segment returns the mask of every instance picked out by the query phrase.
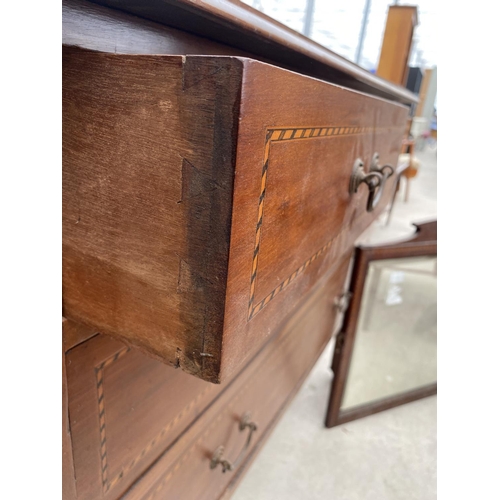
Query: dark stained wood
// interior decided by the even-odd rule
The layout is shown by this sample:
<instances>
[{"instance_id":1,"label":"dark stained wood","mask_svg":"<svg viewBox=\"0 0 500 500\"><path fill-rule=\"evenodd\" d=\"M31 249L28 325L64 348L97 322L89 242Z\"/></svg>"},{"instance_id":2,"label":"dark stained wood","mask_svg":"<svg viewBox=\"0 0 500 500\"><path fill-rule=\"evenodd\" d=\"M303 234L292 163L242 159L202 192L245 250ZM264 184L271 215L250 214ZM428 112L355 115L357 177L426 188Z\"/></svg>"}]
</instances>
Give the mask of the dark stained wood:
<instances>
[{"instance_id":1,"label":"dark stained wood","mask_svg":"<svg viewBox=\"0 0 500 500\"><path fill-rule=\"evenodd\" d=\"M63 45L74 46L105 52L119 54L159 54L182 55L194 54L203 55L227 55L250 56L249 53L224 44L177 29L137 17L118 10L108 8L83 0L62 0L62 39Z\"/></svg>"},{"instance_id":2,"label":"dark stained wood","mask_svg":"<svg viewBox=\"0 0 500 500\"><path fill-rule=\"evenodd\" d=\"M418 98L412 93L402 87L381 79L344 58L241 2L223 2L215 0L96 0L94 3L131 13L143 18L205 37L249 53L256 59L262 58L282 67L351 88L405 103L417 102Z\"/></svg>"},{"instance_id":3,"label":"dark stained wood","mask_svg":"<svg viewBox=\"0 0 500 500\"><path fill-rule=\"evenodd\" d=\"M420 391L411 391L405 395L397 395L383 400L358 407L347 412L341 411L341 405L350 365L361 306L364 286L369 263L374 260L379 260L428 255L437 255L437 221L431 221L423 223L414 224L416 228L415 235L409 239L389 245L373 246L361 246L356 248L350 290L352 294L352 300L344 318L343 330L337 337L332 366L334 374L325 422L326 427L332 427L344 422L344 412L349 420L355 419L355 415L363 416L413 400L418 397L424 397L432 393L432 386L424 388Z\"/></svg>"},{"instance_id":4,"label":"dark stained wood","mask_svg":"<svg viewBox=\"0 0 500 500\"><path fill-rule=\"evenodd\" d=\"M192 425L203 428L208 421L205 412L212 403L218 406L216 412L224 411L229 434L217 435L219 439L235 438L234 447L227 452L236 456L240 444L239 433L232 433L233 402L243 390L245 384L253 386L246 389L253 393L251 409L256 415L265 414L267 418L275 418L280 402L288 398L299 377L305 376L304 363L309 363L318 356L331 335L336 310L333 306L335 299L343 290L349 259L346 259L328 283L314 290L292 319L288 321L243 371L231 380L220 385L209 384L178 370L174 370L107 336L99 335L69 351L67 355L71 424L74 449L76 482L79 499L118 498L157 460L166 453L171 458L180 457L187 444L182 437ZM265 371L266 386L259 382L261 369ZM216 479L218 484L220 472L211 470ZM195 481L197 489L206 486ZM264 395L261 401L255 391ZM185 445L176 444L180 439Z\"/></svg>"},{"instance_id":5,"label":"dark stained wood","mask_svg":"<svg viewBox=\"0 0 500 500\"><path fill-rule=\"evenodd\" d=\"M397 164L408 108L247 59L210 57L128 56L104 54L65 47L63 67L63 205L64 316L120 338L163 361L213 383L229 377L247 361L317 283L328 278L351 250L355 239L381 211L390 198L392 179L387 182L382 202L373 213L366 213L367 189L350 196L347 188L355 158L361 157L367 166L377 151L383 163Z\"/></svg>"}]
</instances>

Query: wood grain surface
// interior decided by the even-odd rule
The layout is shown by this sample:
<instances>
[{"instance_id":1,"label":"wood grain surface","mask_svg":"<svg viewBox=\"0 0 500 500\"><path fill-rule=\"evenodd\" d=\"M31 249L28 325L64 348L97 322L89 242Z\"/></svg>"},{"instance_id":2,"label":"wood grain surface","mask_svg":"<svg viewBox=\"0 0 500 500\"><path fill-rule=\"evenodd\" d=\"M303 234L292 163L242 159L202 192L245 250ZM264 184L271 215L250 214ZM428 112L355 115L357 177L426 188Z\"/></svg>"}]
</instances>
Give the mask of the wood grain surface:
<instances>
[{"instance_id":1,"label":"wood grain surface","mask_svg":"<svg viewBox=\"0 0 500 500\"><path fill-rule=\"evenodd\" d=\"M405 86L409 69L409 61L412 47L414 30L418 23L418 10L416 6L398 5L390 5L388 11L386 25L384 33L377 71L377 75L398 85Z\"/></svg>"},{"instance_id":2,"label":"wood grain surface","mask_svg":"<svg viewBox=\"0 0 500 500\"><path fill-rule=\"evenodd\" d=\"M163 361L214 383L229 377L259 350L265 340L296 308L305 294L332 273L352 248L355 239L381 211L390 198L392 179L387 183L382 201L374 212L366 212L367 188L349 196L349 180L356 157L369 165L373 154L379 153L382 163L397 164L408 108L248 59L213 57L128 56L97 53L76 48L65 48L63 67L63 266L64 316L120 338Z\"/></svg>"},{"instance_id":3,"label":"wood grain surface","mask_svg":"<svg viewBox=\"0 0 500 500\"><path fill-rule=\"evenodd\" d=\"M75 347L79 344L84 342L89 339L95 335L97 335L97 331L93 328L67 319L67 318L62 317L63 343L63 348L65 352Z\"/></svg>"},{"instance_id":4,"label":"wood grain surface","mask_svg":"<svg viewBox=\"0 0 500 500\"><path fill-rule=\"evenodd\" d=\"M374 153L378 152L382 163L397 164L408 113L406 107L245 59L243 79L233 206L233 216L223 344L222 377L234 370L243 353L251 354L288 314L292 314L301 297L319 281L327 277L353 248L355 239L381 212L392 196L393 177L387 182L382 200L374 212L368 213L366 209L368 191L364 185L357 194L349 195L349 181L355 159L360 157L368 166Z\"/></svg>"},{"instance_id":5,"label":"wood grain surface","mask_svg":"<svg viewBox=\"0 0 500 500\"><path fill-rule=\"evenodd\" d=\"M182 55L194 54L203 55L228 55L251 56L248 52L190 33L141 18L122 11L108 8L83 0L62 0L62 39L63 45L80 47L104 52L122 54L159 54Z\"/></svg>"},{"instance_id":6,"label":"wood grain surface","mask_svg":"<svg viewBox=\"0 0 500 500\"><path fill-rule=\"evenodd\" d=\"M375 150L383 163L396 163L408 110L401 105L309 78L306 74L404 102L416 100L409 92L368 73L239 2L160 1L134 2L63 0L63 202L63 493L67 499L211 499L229 496L326 345L340 316L334 304L343 289L354 240L380 213L390 197L392 178L377 211L367 214L365 185L355 196L347 193L354 158L361 157L367 166ZM224 474L208 467L217 445L225 446L224 457L233 461L245 444L246 433L238 430L239 419L249 410L259 429L238 470Z\"/></svg>"},{"instance_id":7,"label":"wood grain surface","mask_svg":"<svg viewBox=\"0 0 500 500\"><path fill-rule=\"evenodd\" d=\"M243 390L244 380L250 384L258 372L268 364L273 366L273 375L266 376L266 382L273 380L272 390L256 381L252 390L259 391L267 398L286 398L290 393L278 380L296 381L295 377L303 375L302 355L318 356L324 343L330 337L337 312L334 306L335 298L343 291L348 264L348 258L326 285L314 290L297 312L250 362L248 367L228 381L219 385L209 384L179 370L175 370L108 336L99 335L79 345L67 353L70 424L73 444L76 484L79 499L116 498L123 494L160 456L172 447L174 451L168 452L170 459L179 458L186 445L175 444L199 418L206 422L205 412L211 404L218 404L218 412L228 410L227 403ZM256 394L250 408L256 417L263 412L273 418L276 407L266 401L260 401ZM227 425L235 445L227 450L232 455L236 455L242 439L232 433L232 424ZM284 337L294 336L295 340L284 350L280 347ZM215 439L227 439L226 435L216 434ZM231 396L226 396L226 390L231 390ZM223 397L223 403L213 402Z\"/></svg>"},{"instance_id":8,"label":"wood grain surface","mask_svg":"<svg viewBox=\"0 0 500 500\"><path fill-rule=\"evenodd\" d=\"M125 498L129 500L172 498L195 498L201 500L211 500L219 498L234 488L249 462L253 458L255 449L269 436L269 432L293 397L330 338L336 311L332 306L335 296L341 292L348 262L348 258L330 282L316 291L294 318L285 325L277 337L268 346L203 415L180 439L178 443L160 458L152 469L131 488ZM224 446L224 457L233 462L244 447L247 433L238 430L239 421L246 412L250 413L252 421L256 423L258 428L253 437L252 444L245 454L244 462L234 471L223 473L219 467L211 471L209 464L214 451L220 446Z\"/></svg>"},{"instance_id":9,"label":"wood grain surface","mask_svg":"<svg viewBox=\"0 0 500 500\"><path fill-rule=\"evenodd\" d=\"M242 64L235 58L198 58L112 55L63 47L63 292L65 317L96 327L101 332L117 335L164 361L207 380L217 381L219 377L220 349L229 243L235 151Z\"/></svg>"},{"instance_id":10,"label":"wood grain surface","mask_svg":"<svg viewBox=\"0 0 500 500\"><path fill-rule=\"evenodd\" d=\"M290 28L240 1L200 0L91 0L95 3L133 14L143 19L147 19L219 42L231 47L251 53L253 58L267 60L278 66L358 90L405 103L417 102L418 98L405 88L382 79Z\"/></svg>"},{"instance_id":11,"label":"wood grain surface","mask_svg":"<svg viewBox=\"0 0 500 500\"><path fill-rule=\"evenodd\" d=\"M100 335L70 351L67 355L70 397L71 432L73 437L78 499L115 498L121 495L134 481L187 427L225 386L210 384L189 375L180 370L175 370L108 336Z\"/></svg>"}]
</instances>

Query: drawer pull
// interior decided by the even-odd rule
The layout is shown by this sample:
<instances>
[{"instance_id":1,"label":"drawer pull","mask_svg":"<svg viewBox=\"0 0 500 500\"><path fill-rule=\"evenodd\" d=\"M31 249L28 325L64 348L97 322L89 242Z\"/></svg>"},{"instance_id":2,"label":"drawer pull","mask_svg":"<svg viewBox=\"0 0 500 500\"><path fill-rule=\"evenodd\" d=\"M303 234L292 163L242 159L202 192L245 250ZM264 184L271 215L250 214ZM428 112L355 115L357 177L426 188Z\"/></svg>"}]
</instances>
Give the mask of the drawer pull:
<instances>
[{"instance_id":1,"label":"drawer pull","mask_svg":"<svg viewBox=\"0 0 500 500\"><path fill-rule=\"evenodd\" d=\"M363 169L364 165L363 161L359 158L355 160L350 180L349 190L350 194L356 193L360 185L364 183L368 186L369 192L366 211L370 212L374 210L378 204L382 196L386 180L393 174L393 167L389 165L379 166L378 161L379 155L375 153L371 164L369 173L365 173Z\"/></svg>"},{"instance_id":2,"label":"drawer pull","mask_svg":"<svg viewBox=\"0 0 500 500\"><path fill-rule=\"evenodd\" d=\"M372 159L372 161L370 167L370 172L377 172L381 174L385 177L388 178L392 176L394 172L394 168L389 164L386 164L381 167L379 164L379 154L375 153Z\"/></svg>"},{"instance_id":3,"label":"drawer pull","mask_svg":"<svg viewBox=\"0 0 500 500\"><path fill-rule=\"evenodd\" d=\"M250 413L246 412L243 416L239 424L239 430L243 431L248 428L250 430L246 441L244 447L234 462L230 462L223 458L224 448L223 446L219 446L214 453L211 460L210 467L211 469L215 469L221 463L223 473L234 470L238 467L250 445L253 433L257 430L257 425L249 419L251 419Z\"/></svg>"},{"instance_id":4,"label":"drawer pull","mask_svg":"<svg viewBox=\"0 0 500 500\"><path fill-rule=\"evenodd\" d=\"M347 309L349 305L352 294L351 292L344 292L334 300L334 306L340 313L344 313Z\"/></svg>"}]
</instances>

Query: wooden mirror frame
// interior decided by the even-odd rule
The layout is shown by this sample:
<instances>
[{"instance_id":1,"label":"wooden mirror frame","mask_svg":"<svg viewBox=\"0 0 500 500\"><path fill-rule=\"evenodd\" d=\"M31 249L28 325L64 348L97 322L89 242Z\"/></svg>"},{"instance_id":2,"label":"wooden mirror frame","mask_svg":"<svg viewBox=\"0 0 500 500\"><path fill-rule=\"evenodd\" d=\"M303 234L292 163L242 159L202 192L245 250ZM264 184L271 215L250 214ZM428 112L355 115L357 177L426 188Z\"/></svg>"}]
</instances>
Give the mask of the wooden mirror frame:
<instances>
[{"instance_id":1,"label":"wooden mirror frame","mask_svg":"<svg viewBox=\"0 0 500 500\"><path fill-rule=\"evenodd\" d=\"M437 221L415 224L416 232L412 238L395 244L380 246L360 246L355 249L353 272L350 284L351 301L345 315L342 328L336 339L332 365L334 376L328 406L325 425L329 428L403 404L436 394L437 390L437 383L431 384L351 408L347 410L340 410L349 371L361 307L364 288L368 269L370 262L380 260L437 255Z\"/></svg>"}]
</instances>

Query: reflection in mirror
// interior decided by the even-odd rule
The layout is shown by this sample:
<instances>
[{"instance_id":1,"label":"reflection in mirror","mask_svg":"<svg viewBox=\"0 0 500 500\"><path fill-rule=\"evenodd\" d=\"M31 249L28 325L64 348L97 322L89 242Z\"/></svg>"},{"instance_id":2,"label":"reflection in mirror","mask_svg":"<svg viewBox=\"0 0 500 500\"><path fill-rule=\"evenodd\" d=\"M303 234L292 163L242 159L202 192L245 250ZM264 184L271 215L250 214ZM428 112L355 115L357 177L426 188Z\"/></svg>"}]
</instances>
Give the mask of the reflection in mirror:
<instances>
[{"instance_id":1,"label":"reflection in mirror","mask_svg":"<svg viewBox=\"0 0 500 500\"><path fill-rule=\"evenodd\" d=\"M361 312L358 321L354 343L354 347L341 406L341 410L349 409L437 382L437 302L436 287L437 261L435 256L425 256L384 260L375 260L370 262L362 297Z\"/></svg>"}]
</instances>

